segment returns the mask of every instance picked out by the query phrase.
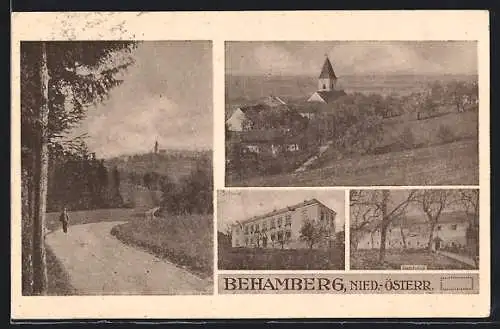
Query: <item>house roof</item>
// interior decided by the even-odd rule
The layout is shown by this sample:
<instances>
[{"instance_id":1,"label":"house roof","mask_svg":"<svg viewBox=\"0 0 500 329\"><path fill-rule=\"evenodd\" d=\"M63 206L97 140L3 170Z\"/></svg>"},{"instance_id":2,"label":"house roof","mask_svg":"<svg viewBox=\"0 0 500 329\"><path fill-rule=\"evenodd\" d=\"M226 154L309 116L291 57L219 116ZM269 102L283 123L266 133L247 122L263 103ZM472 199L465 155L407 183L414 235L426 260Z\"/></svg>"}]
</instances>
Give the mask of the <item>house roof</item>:
<instances>
[{"instance_id":1,"label":"house roof","mask_svg":"<svg viewBox=\"0 0 500 329\"><path fill-rule=\"evenodd\" d=\"M327 208L336 214L336 212L332 209L331 209L316 199L314 198L312 199L303 201L303 202L290 206L285 207L280 209L269 212L261 215L255 216L243 221L238 222L242 224L265 218L271 216L277 215L288 212L289 211L293 211L296 209L315 204L318 204L323 206Z\"/></svg>"},{"instance_id":2,"label":"house roof","mask_svg":"<svg viewBox=\"0 0 500 329\"><path fill-rule=\"evenodd\" d=\"M316 93L327 103L329 103L347 94L342 90L332 90L330 91L317 91Z\"/></svg>"},{"instance_id":3,"label":"house roof","mask_svg":"<svg viewBox=\"0 0 500 329\"><path fill-rule=\"evenodd\" d=\"M283 106L287 105L285 101L279 97L271 95L270 95L262 101L262 104L272 107L276 107Z\"/></svg>"},{"instance_id":4,"label":"house roof","mask_svg":"<svg viewBox=\"0 0 500 329\"><path fill-rule=\"evenodd\" d=\"M322 70L319 77L321 79L328 78L333 79L337 79L336 75L335 74L331 63L328 57L327 57L323 65Z\"/></svg>"}]
</instances>

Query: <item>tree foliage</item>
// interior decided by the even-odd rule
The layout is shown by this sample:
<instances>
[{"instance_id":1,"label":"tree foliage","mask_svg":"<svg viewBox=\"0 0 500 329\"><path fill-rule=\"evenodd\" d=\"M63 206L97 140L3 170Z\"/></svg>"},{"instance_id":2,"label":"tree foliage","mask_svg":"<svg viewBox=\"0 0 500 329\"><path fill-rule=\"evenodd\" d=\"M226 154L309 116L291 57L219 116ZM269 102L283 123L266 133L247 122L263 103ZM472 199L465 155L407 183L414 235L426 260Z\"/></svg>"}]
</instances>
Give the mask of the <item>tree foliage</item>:
<instances>
[{"instance_id":1,"label":"tree foliage","mask_svg":"<svg viewBox=\"0 0 500 329\"><path fill-rule=\"evenodd\" d=\"M132 63L131 58L127 56L136 43L127 41L106 42L74 41L48 42L32 41L22 41L21 46L21 65L20 69L21 83L21 144L22 188L28 190L23 195L27 198L26 207L23 207L23 241L29 241L33 235L33 243L23 243L22 255L23 261L23 294L47 294L46 270L44 244L45 217L48 186L55 184L48 181L48 172L54 172L54 168L50 168L50 161L73 154L83 155L87 152L83 137L68 139L67 135L76 124L85 117L86 107L104 100L111 89L121 83L118 74ZM118 53L124 54L121 58Z\"/></svg>"}]
</instances>

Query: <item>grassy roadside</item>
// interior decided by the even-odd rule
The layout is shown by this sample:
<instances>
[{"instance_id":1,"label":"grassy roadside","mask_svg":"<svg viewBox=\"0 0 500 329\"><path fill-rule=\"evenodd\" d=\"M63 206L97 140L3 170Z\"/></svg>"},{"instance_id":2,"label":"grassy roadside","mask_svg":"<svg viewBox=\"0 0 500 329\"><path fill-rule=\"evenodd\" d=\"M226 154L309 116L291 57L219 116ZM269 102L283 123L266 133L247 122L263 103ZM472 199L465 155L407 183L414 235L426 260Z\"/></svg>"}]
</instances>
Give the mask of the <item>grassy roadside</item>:
<instances>
[{"instance_id":1,"label":"grassy roadside","mask_svg":"<svg viewBox=\"0 0 500 329\"><path fill-rule=\"evenodd\" d=\"M123 224L117 225L111 230L111 234L124 243L131 246L141 248L158 257L169 261L187 269L203 278L210 278L213 274L213 242L212 238L213 232L212 223L213 219L213 215L187 215L183 216L173 216L166 218L142 219L135 219Z\"/></svg>"},{"instance_id":2,"label":"grassy roadside","mask_svg":"<svg viewBox=\"0 0 500 329\"><path fill-rule=\"evenodd\" d=\"M48 287L48 295L55 296L60 296L77 295L76 289L71 285L69 275L66 271L61 263L57 258L51 249L47 244L46 246L46 261L47 265Z\"/></svg>"}]
</instances>

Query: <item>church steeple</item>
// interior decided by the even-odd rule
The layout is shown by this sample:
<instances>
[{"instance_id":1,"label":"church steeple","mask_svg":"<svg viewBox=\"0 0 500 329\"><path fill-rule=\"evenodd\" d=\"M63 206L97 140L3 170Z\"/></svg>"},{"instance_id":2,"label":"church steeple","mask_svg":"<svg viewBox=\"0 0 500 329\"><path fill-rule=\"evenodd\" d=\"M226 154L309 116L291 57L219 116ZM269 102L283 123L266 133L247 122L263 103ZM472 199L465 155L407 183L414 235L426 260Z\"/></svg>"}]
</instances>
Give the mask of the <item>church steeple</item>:
<instances>
[{"instance_id":1,"label":"church steeple","mask_svg":"<svg viewBox=\"0 0 500 329\"><path fill-rule=\"evenodd\" d=\"M318 80L318 90L321 91L330 91L335 89L337 78L334 71L331 63L327 55L325 55L326 57L320 74Z\"/></svg>"},{"instance_id":2,"label":"church steeple","mask_svg":"<svg viewBox=\"0 0 500 329\"><path fill-rule=\"evenodd\" d=\"M154 149L154 153L157 154L158 154L159 149L159 145L157 139L155 142Z\"/></svg>"}]
</instances>

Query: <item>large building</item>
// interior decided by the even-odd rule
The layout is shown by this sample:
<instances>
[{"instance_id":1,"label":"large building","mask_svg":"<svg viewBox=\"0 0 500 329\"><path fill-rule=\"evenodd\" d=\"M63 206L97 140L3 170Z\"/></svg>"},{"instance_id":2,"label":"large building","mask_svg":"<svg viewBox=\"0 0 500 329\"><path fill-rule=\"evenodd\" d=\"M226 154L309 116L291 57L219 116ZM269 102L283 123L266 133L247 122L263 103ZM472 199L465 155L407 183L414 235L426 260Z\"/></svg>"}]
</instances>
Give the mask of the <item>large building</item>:
<instances>
[{"instance_id":1,"label":"large building","mask_svg":"<svg viewBox=\"0 0 500 329\"><path fill-rule=\"evenodd\" d=\"M327 56L322 68L321 72L318 78L318 90L309 97L308 102L329 103L347 94L342 90L338 90L337 83L338 79L334 71L331 62Z\"/></svg>"},{"instance_id":2,"label":"large building","mask_svg":"<svg viewBox=\"0 0 500 329\"><path fill-rule=\"evenodd\" d=\"M304 222L310 221L323 228L324 233L320 242L314 247L328 247L334 245L335 231L336 212L320 202L316 199L311 199L298 204L293 205L242 221L232 225L232 247L249 247L272 248L299 249L298 248L307 248L307 242L300 240L300 232Z\"/></svg>"},{"instance_id":3,"label":"large building","mask_svg":"<svg viewBox=\"0 0 500 329\"><path fill-rule=\"evenodd\" d=\"M473 247L477 242L477 238L474 233L475 229L471 227L465 213L461 212L451 212L441 214L441 217L435 228L431 246L433 250L438 250L444 248L460 248ZM404 248L413 249L423 249L428 247L430 232L430 226L423 216L414 216L405 218L405 220L393 223L387 230L386 245L386 249L400 249ZM354 233L351 229L352 234L358 234L351 238L357 240L357 249L376 249L380 248L380 230L365 230L367 231Z\"/></svg>"}]
</instances>

